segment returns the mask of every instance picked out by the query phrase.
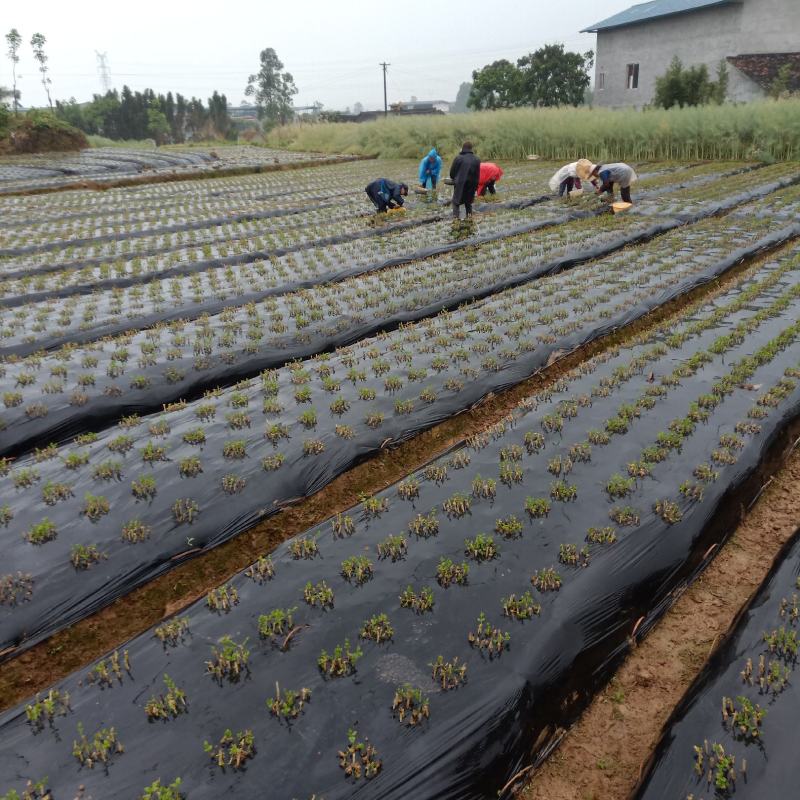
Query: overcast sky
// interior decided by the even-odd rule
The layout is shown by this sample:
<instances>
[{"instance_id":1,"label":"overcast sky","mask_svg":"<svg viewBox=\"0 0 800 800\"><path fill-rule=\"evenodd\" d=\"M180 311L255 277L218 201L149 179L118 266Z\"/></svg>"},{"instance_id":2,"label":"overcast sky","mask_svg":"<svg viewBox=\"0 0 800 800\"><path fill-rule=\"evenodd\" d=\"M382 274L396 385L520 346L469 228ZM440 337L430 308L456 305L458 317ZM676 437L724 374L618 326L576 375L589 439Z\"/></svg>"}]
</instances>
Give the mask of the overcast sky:
<instances>
[{"instance_id":1,"label":"overcast sky","mask_svg":"<svg viewBox=\"0 0 800 800\"><path fill-rule=\"evenodd\" d=\"M219 0L187 2L144 0L122 4L85 0L79 4L53 0L20 4L2 0L2 33L15 26L23 36L18 84L24 105L43 105L46 100L28 41L37 30L46 36L53 98L87 100L101 88L95 51L107 52L113 87L177 92L206 99L215 89L225 93L232 105L241 102L249 73L257 71L259 50L273 46L298 85L297 106L321 101L326 108L339 109L361 102L366 109L383 107L381 61L389 62L388 83L389 102L417 98L453 100L461 82L470 79L471 71L499 58L515 59L547 43L560 42L579 52L594 48L594 35L580 34L580 29L632 5L634 0L560 0L399 0L395 2L360 0L238 0L229 4ZM11 86L10 63L0 59L0 85Z\"/></svg>"}]
</instances>

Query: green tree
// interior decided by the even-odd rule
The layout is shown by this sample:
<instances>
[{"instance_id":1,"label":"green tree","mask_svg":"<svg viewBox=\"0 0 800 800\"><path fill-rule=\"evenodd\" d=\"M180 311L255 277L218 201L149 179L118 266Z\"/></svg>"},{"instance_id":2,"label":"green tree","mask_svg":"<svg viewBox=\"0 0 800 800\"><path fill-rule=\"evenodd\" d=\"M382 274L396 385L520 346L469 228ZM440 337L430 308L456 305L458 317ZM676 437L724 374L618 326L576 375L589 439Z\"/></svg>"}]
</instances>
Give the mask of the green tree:
<instances>
[{"instance_id":1,"label":"green tree","mask_svg":"<svg viewBox=\"0 0 800 800\"><path fill-rule=\"evenodd\" d=\"M708 69L705 64L684 68L680 59L675 56L665 74L656 79L654 104L667 109L676 106L697 106L712 103L722 104L727 97L728 79L727 67L722 61L717 69L717 81L710 80Z\"/></svg>"},{"instance_id":2,"label":"green tree","mask_svg":"<svg viewBox=\"0 0 800 800\"><path fill-rule=\"evenodd\" d=\"M50 86L52 82L47 73L49 69L47 65L48 58L43 50L46 43L46 38L40 33L36 33L32 36L30 44L33 50L34 56L39 65L39 70L41 74L41 80L46 93L50 108L53 109L53 104L50 93Z\"/></svg>"},{"instance_id":3,"label":"green tree","mask_svg":"<svg viewBox=\"0 0 800 800\"><path fill-rule=\"evenodd\" d=\"M158 145L166 143L169 139L170 127L165 114L160 110L151 107L147 109L148 123L147 131L149 136L155 140Z\"/></svg>"},{"instance_id":4,"label":"green tree","mask_svg":"<svg viewBox=\"0 0 800 800\"><path fill-rule=\"evenodd\" d=\"M7 50L7 54L12 66L12 98L14 113L18 113L19 109L19 94L17 90L17 82L16 67L19 62L19 49L22 42L22 38L17 29L13 28L6 34Z\"/></svg>"},{"instance_id":5,"label":"green tree","mask_svg":"<svg viewBox=\"0 0 800 800\"><path fill-rule=\"evenodd\" d=\"M468 111L468 102L473 84L470 82L462 82L460 86L453 105L451 109L453 113L464 113Z\"/></svg>"},{"instance_id":6,"label":"green tree","mask_svg":"<svg viewBox=\"0 0 800 800\"><path fill-rule=\"evenodd\" d=\"M563 44L552 44L543 47L518 60L517 64L520 74L520 104L542 107L561 106L578 106L583 104L585 91L590 85L589 73L594 63L594 54L592 50L583 54L566 51Z\"/></svg>"},{"instance_id":7,"label":"green tree","mask_svg":"<svg viewBox=\"0 0 800 800\"><path fill-rule=\"evenodd\" d=\"M791 64L785 63L780 67L776 76L769 87L768 95L774 99L779 99L788 95L790 91L792 80L794 76Z\"/></svg>"},{"instance_id":8,"label":"green tree","mask_svg":"<svg viewBox=\"0 0 800 800\"><path fill-rule=\"evenodd\" d=\"M278 124L286 124L293 117L292 98L298 92L291 73L281 71L285 68L273 48L266 48L260 52L260 69L258 73L249 76L245 94L254 98L259 119L263 120L262 126L267 130Z\"/></svg>"},{"instance_id":9,"label":"green tree","mask_svg":"<svg viewBox=\"0 0 800 800\"><path fill-rule=\"evenodd\" d=\"M467 102L468 107L474 110L507 108L519 105L519 71L512 63L505 59L500 59L472 73L473 82Z\"/></svg>"}]
</instances>

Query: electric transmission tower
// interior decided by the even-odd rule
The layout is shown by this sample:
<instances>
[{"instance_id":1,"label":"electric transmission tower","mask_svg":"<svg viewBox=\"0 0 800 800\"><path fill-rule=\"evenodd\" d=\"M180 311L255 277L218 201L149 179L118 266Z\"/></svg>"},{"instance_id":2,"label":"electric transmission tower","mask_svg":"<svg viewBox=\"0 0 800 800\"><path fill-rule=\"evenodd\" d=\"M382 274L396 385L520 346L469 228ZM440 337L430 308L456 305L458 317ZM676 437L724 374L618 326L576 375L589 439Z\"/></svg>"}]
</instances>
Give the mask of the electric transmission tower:
<instances>
[{"instance_id":1,"label":"electric transmission tower","mask_svg":"<svg viewBox=\"0 0 800 800\"><path fill-rule=\"evenodd\" d=\"M112 88L110 73L107 61L107 52L101 53L96 50L97 67L104 94L108 93Z\"/></svg>"}]
</instances>

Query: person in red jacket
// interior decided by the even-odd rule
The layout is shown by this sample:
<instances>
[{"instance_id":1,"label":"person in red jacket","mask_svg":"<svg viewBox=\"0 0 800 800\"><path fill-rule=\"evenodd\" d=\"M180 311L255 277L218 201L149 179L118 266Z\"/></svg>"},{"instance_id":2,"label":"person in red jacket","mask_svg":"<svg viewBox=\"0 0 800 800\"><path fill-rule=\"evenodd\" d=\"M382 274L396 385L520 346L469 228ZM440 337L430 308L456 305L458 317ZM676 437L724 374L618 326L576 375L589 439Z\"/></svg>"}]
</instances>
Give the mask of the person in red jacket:
<instances>
[{"instance_id":1,"label":"person in red jacket","mask_svg":"<svg viewBox=\"0 0 800 800\"><path fill-rule=\"evenodd\" d=\"M482 162L480 166L479 183L477 193L480 196L485 196L487 191L494 196L495 192L495 185L503 176L503 171L497 164L490 162Z\"/></svg>"}]
</instances>

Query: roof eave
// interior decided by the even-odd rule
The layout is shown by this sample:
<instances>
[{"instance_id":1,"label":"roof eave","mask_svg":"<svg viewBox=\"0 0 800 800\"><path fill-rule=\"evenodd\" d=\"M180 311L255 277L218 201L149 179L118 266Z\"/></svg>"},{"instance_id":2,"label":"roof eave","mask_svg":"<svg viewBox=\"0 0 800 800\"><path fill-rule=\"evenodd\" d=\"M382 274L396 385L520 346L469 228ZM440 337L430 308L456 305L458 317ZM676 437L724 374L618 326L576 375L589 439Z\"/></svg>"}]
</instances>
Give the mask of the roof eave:
<instances>
[{"instance_id":1,"label":"roof eave","mask_svg":"<svg viewBox=\"0 0 800 800\"><path fill-rule=\"evenodd\" d=\"M722 5L729 5L733 0L716 0L718 1L699 8L686 9L670 12L647 18L618 23L613 25L606 25L598 24L581 30L580 33L598 33L602 31L614 30L649 23L667 18L688 14Z\"/></svg>"}]
</instances>

